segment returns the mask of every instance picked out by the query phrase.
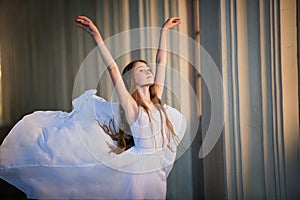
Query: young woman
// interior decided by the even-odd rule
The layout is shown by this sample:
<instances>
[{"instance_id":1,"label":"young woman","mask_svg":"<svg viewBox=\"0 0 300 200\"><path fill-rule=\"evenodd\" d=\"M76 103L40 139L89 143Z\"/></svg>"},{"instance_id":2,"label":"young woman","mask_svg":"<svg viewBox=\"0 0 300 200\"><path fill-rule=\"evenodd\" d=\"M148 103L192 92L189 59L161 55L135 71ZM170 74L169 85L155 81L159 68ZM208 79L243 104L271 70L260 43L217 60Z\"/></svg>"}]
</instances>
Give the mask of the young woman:
<instances>
[{"instance_id":1,"label":"young woman","mask_svg":"<svg viewBox=\"0 0 300 200\"><path fill-rule=\"evenodd\" d=\"M166 37L167 31L180 23L180 19L176 17L168 19L162 27L159 46L156 59L157 66L154 77L146 61L137 60L128 64L121 74L117 65L105 45L99 31L90 19L84 16L79 16L76 21L79 27L91 34L95 41L103 60L106 65L117 92L120 104L110 103L95 95L96 90L89 90L73 101L73 111L69 113L58 111L39 111L26 116L16 124L4 141L0 148L0 177L24 191L29 198L73 198L96 199L103 198L118 199L122 198L131 199L163 199L166 195L166 180L176 156L176 149L185 132L185 118L176 109L162 104L161 99L163 91L167 58L166 47Z\"/></svg>"}]
</instances>

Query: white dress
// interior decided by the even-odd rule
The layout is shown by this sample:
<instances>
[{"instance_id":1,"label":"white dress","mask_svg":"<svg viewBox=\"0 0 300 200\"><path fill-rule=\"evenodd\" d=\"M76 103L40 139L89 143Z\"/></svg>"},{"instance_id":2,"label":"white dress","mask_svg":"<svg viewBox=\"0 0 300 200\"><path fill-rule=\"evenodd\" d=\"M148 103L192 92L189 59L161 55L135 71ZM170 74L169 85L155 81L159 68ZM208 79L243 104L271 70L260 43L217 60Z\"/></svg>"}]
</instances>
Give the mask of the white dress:
<instances>
[{"instance_id":1,"label":"white dress","mask_svg":"<svg viewBox=\"0 0 300 200\"><path fill-rule=\"evenodd\" d=\"M138 118L130 128L134 138L135 146L120 154L111 153L107 143L114 144L112 140L98 124L108 124L112 118L118 130L118 111L119 107L117 103L110 103L95 95L96 90L89 90L73 101L73 112L51 111L38 111L26 116L15 125L0 147L0 177L25 192L28 198L43 199L164 199L166 195L166 179L172 167L176 157L176 143L172 139L170 144L171 148L166 147L167 137L164 143L161 133L161 123L159 111L151 109L152 128L151 128L148 115L144 110L140 109ZM177 110L169 106L165 106L167 114L180 141L184 134L186 126L185 117ZM166 127L163 123L164 131L166 131Z\"/></svg>"}]
</instances>

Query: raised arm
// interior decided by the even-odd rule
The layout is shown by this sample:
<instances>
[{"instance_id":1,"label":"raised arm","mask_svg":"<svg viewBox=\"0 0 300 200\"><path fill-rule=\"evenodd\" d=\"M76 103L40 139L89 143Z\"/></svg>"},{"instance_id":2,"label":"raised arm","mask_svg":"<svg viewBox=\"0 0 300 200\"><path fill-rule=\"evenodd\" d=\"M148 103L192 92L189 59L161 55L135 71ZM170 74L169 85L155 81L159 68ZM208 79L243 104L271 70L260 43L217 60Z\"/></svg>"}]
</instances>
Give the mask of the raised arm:
<instances>
[{"instance_id":1,"label":"raised arm","mask_svg":"<svg viewBox=\"0 0 300 200\"><path fill-rule=\"evenodd\" d=\"M167 20L162 27L160 35L160 40L157 53L156 56L156 71L155 75L156 91L157 96L160 98L162 97L164 85L165 77L165 70L167 62L167 54L166 50L167 46L166 37L168 29L172 28L177 25L181 23L180 18L176 17L172 17Z\"/></svg>"},{"instance_id":2,"label":"raised arm","mask_svg":"<svg viewBox=\"0 0 300 200\"><path fill-rule=\"evenodd\" d=\"M90 19L84 16L79 16L76 20L78 26L88 32L94 39L96 43L104 63L106 65L113 82L119 98L120 102L121 105L125 112L126 118L129 124L133 123L136 119L138 114L138 106L134 99L131 96L129 92L128 92L122 79L122 76L117 65L103 41L102 37L98 29Z\"/></svg>"}]
</instances>

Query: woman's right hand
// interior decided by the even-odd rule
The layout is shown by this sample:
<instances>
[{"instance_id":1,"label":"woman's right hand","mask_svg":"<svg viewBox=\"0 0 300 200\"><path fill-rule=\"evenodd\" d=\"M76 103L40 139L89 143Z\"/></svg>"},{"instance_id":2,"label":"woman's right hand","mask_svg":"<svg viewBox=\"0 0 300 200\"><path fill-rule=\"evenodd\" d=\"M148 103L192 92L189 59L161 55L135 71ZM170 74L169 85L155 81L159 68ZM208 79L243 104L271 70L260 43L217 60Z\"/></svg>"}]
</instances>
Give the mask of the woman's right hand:
<instances>
[{"instance_id":1,"label":"woman's right hand","mask_svg":"<svg viewBox=\"0 0 300 200\"><path fill-rule=\"evenodd\" d=\"M88 17L82 16L78 16L76 20L77 24L77 26L88 32L93 38L97 40L97 37L100 37L100 34L98 29L94 24Z\"/></svg>"}]
</instances>

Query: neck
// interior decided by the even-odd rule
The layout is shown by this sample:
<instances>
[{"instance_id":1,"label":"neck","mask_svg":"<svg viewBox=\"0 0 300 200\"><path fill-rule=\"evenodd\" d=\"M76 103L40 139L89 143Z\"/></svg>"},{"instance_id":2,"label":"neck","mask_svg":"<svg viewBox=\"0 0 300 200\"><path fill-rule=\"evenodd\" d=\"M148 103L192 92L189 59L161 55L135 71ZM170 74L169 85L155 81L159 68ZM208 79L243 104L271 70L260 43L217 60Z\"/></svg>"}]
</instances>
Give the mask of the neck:
<instances>
[{"instance_id":1,"label":"neck","mask_svg":"<svg viewBox=\"0 0 300 200\"><path fill-rule=\"evenodd\" d=\"M149 86L141 86L143 87L138 87L137 89L142 100L147 106L151 106L153 104L150 97Z\"/></svg>"}]
</instances>

